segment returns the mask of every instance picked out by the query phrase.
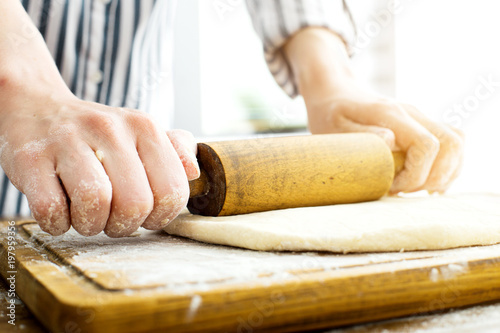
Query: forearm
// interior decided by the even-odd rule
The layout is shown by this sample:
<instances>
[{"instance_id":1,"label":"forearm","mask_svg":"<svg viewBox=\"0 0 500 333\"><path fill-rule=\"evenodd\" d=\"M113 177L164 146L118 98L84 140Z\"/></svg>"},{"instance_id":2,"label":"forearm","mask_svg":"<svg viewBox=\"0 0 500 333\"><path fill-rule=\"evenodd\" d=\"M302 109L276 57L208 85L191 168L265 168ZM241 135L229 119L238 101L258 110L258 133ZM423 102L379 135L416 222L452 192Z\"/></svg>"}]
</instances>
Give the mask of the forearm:
<instances>
[{"instance_id":1,"label":"forearm","mask_svg":"<svg viewBox=\"0 0 500 333\"><path fill-rule=\"evenodd\" d=\"M309 129L314 134L331 132L332 117L329 107L324 106L346 99L361 99L371 93L360 93L363 89L356 80L350 66L350 61L343 40L333 32L322 28L313 27L301 30L285 44L284 49L287 59L290 64L299 92L303 97L307 108Z\"/></svg>"},{"instance_id":2,"label":"forearm","mask_svg":"<svg viewBox=\"0 0 500 333\"><path fill-rule=\"evenodd\" d=\"M299 91L307 102L313 100L318 96L326 96L336 92L345 91L348 85L354 81L354 77L349 64L349 60L344 43L341 38L334 33L326 29L313 27L304 29L300 31L287 42L284 48L285 53L293 71Z\"/></svg>"},{"instance_id":3,"label":"forearm","mask_svg":"<svg viewBox=\"0 0 500 333\"><path fill-rule=\"evenodd\" d=\"M23 95L28 86L30 95L39 95L38 92L49 91L50 87L55 91L68 91L46 46L42 37L21 5L19 1L0 0L0 96L1 107L0 113L8 112L10 103L15 101L15 96Z\"/></svg>"}]
</instances>

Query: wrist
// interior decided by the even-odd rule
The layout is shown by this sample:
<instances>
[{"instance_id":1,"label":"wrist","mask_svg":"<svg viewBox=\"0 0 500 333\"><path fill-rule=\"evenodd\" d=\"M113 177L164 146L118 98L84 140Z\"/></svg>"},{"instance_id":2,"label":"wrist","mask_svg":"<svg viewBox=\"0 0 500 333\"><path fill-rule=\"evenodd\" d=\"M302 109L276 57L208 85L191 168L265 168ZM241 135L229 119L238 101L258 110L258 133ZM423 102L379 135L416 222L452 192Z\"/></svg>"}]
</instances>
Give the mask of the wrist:
<instances>
[{"instance_id":1,"label":"wrist","mask_svg":"<svg viewBox=\"0 0 500 333\"><path fill-rule=\"evenodd\" d=\"M44 41L42 36L32 22L19 1L0 1L0 10L2 18L0 22L0 30L4 36L15 36L11 38L0 38L0 116L10 113L14 113L38 104L52 95L62 95L71 93L64 82Z\"/></svg>"},{"instance_id":2,"label":"wrist","mask_svg":"<svg viewBox=\"0 0 500 333\"><path fill-rule=\"evenodd\" d=\"M57 70L48 66L42 67L22 66L17 67L13 66L8 70L0 70L0 106L0 119L9 114L19 112L22 110L33 108L37 109L37 105L41 105L51 100L62 99L74 96L64 82Z\"/></svg>"}]
</instances>

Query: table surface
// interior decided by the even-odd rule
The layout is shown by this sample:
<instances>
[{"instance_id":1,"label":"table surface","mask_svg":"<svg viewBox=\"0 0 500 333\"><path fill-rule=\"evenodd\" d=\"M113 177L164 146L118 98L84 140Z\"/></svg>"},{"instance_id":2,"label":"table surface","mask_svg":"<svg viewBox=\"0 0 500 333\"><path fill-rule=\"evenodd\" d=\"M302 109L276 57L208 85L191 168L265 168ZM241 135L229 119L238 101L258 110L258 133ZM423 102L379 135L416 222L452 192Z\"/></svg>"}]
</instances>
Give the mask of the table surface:
<instances>
[{"instance_id":1,"label":"table surface","mask_svg":"<svg viewBox=\"0 0 500 333\"><path fill-rule=\"evenodd\" d=\"M420 316L414 316L361 325L352 326L328 331L328 333L363 333L368 332L372 333L413 332L427 333L468 332L474 332L497 333L500 326L500 302L492 304L476 306L463 309L450 310L430 315ZM24 304L20 299L16 305L16 325L14 326L8 323L7 310L7 283L0 277L0 332L15 332L38 333L48 332L43 327Z\"/></svg>"}]
</instances>

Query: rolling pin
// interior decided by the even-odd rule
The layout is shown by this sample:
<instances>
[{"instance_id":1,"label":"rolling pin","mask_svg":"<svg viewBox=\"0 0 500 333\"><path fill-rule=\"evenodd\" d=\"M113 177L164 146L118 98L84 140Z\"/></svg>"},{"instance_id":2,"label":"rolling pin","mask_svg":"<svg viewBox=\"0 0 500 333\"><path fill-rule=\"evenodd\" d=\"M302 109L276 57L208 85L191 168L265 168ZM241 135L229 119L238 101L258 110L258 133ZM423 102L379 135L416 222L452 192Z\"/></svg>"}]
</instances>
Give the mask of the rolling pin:
<instances>
[{"instance_id":1,"label":"rolling pin","mask_svg":"<svg viewBox=\"0 0 500 333\"><path fill-rule=\"evenodd\" d=\"M288 208L327 205L377 200L388 192L393 181L394 175L402 169L405 156L401 153L392 153L383 140L374 134L361 133L331 134L263 138L205 143L199 143L197 156L201 172L200 178L190 182L190 199L188 203L188 210L194 214L210 216L233 215Z\"/></svg>"}]
</instances>

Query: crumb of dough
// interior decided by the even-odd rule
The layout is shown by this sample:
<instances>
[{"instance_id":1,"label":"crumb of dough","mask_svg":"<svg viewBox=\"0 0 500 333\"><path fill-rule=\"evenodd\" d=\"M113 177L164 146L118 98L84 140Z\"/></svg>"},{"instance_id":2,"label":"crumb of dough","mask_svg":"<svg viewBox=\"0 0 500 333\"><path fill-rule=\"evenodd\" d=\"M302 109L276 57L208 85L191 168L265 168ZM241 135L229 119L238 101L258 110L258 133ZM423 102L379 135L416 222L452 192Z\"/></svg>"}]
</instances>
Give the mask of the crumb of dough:
<instances>
[{"instance_id":1,"label":"crumb of dough","mask_svg":"<svg viewBox=\"0 0 500 333\"><path fill-rule=\"evenodd\" d=\"M98 149L95 153L96 156L98 160L102 163L103 161L104 155L103 151L99 150Z\"/></svg>"}]
</instances>

